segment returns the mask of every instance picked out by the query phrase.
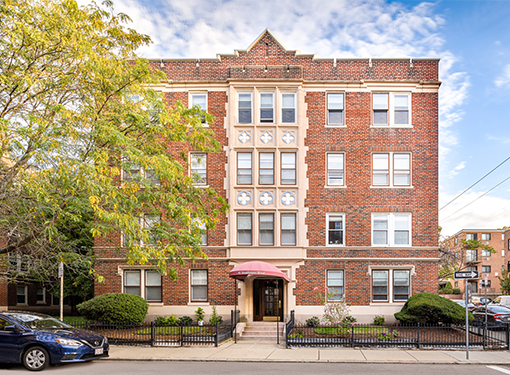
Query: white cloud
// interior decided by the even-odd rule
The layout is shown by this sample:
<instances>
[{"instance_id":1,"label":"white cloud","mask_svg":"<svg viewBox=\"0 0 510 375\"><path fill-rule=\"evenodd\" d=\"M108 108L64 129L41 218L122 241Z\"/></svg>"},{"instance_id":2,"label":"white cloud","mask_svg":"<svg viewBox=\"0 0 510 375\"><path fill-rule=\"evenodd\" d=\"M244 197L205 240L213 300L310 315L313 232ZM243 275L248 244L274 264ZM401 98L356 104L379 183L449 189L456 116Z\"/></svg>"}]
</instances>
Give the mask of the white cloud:
<instances>
[{"instance_id":1,"label":"white cloud","mask_svg":"<svg viewBox=\"0 0 510 375\"><path fill-rule=\"evenodd\" d=\"M501 143L506 144L510 143L510 137L499 136L495 136L489 135L487 137L488 140L498 141L497 142Z\"/></svg>"},{"instance_id":2,"label":"white cloud","mask_svg":"<svg viewBox=\"0 0 510 375\"><path fill-rule=\"evenodd\" d=\"M499 87L506 86L507 88L510 87L510 64L506 65L503 71L502 75L499 76L494 82L497 87Z\"/></svg>"},{"instance_id":3,"label":"white cloud","mask_svg":"<svg viewBox=\"0 0 510 375\"><path fill-rule=\"evenodd\" d=\"M450 178L451 178L459 174L459 170L460 171L465 168L467 162L463 161L455 167L448 173L447 177Z\"/></svg>"},{"instance_id":4,"label":"white cloud","mask_svg":"<svg viewBox=\"0 0 510 375\"><path fill-rule=\"evenodd\" d=\"M510 218L507 213L510 212L510 200L491 196L484 196L462 210L455 214L452 214L474 200L483 193L477 192L468 192L458 199L449 205L444 210L440 211L440 217L439 224L443 227L442 234L447 235L452 235L463 229L494 229L510 225ZM448 202L455 197L453 195L441 194L441 202Z\"/></svg>"}]
</instances>

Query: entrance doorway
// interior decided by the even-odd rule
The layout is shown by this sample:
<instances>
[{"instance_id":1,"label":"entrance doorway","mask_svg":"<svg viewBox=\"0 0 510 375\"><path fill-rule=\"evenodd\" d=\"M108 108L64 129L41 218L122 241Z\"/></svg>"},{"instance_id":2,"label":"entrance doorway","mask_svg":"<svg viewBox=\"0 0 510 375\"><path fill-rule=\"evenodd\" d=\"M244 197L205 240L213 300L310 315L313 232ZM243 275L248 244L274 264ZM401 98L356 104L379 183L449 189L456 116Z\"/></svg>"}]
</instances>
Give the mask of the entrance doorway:
<instances>
[{"instance_id":1,"label":"entrance doorway","mask_svg":"<svg viewBox=\"0 0 510 375\"><path fill-rule=\"evenodd\" d=\"M255 279L253 283L254 319L254 321L283 321L283 279Z\"/></svg>"}]
</instances>

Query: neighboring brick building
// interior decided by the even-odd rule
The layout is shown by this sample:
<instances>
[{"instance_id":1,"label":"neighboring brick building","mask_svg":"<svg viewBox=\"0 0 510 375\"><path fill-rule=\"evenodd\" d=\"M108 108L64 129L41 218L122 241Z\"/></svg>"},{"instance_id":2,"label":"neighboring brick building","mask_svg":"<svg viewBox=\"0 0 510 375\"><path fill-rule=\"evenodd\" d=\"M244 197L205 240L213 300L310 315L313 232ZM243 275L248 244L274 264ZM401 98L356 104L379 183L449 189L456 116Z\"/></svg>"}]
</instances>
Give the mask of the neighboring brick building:
<instances>
[{"instance_id":1,"label":"neighboring brick building","mask_svg":"<svg viewBox=\"0 0 510 375\"><path fill-rule=\"evenodd\" d=\"M205 183L223 192L232 208L214 232L210 231L203 239L209 259L177 268L179 281L161 277L147 266L128 266L118 249L121 245L121 234L96 241L97 272L106 278L105 284L96 284L96 294L121 291L140 294L150 301L150 315L191 315L201 305L209 316L211 300L216 303L221 314L228 315L234 306L234 281L227 276L234 266L252 260L261 260L275 265L290 278L290 283L280 279L280 303L283 320L294 309L299 321L323 312L314 288L330 287L345 297L358 321L372 321L373 315L384 315L388 318L401 309L408 296L420 292L436 292L438 268L438 102L438 59L324 59L287 50L267 29L247 50L211 59L169 59L152 61L154 68L162 70L169 79L158 86L170 106L178 100L189 106L199 104L216 118L211 126L224 151L218 154L192 155L192 170L202 175ZM239 308L248 321L276 319L276 279L250 278L240 283Z\"/></svg>"},{"instance_id":2,"label":"neighboring brick building","mask_svg":"<svg viewBox=\"0 0 510 375\"><path fill-rule=\"evenodd\" d=\"M485 275L487 275L487 292L492 297L499 295L501 293L500 284L498 277L507 269L507 265L510 258L508 251L508 240L505 240L505 232L510 239L510 230L492 229L463 229L452 236L454 251L458 251L463 260L463 270L470 270L477 271L479 275L479 279L468 280L467 282L473 294L481 295L485 293ZM460 240L477 240L484 244L492 247L496 253L492 253L484 249L466 249ZM464 293L465 280L455 280L451 279L452 287L460 289L462 294Z\"/></svg>"}]
</instances>

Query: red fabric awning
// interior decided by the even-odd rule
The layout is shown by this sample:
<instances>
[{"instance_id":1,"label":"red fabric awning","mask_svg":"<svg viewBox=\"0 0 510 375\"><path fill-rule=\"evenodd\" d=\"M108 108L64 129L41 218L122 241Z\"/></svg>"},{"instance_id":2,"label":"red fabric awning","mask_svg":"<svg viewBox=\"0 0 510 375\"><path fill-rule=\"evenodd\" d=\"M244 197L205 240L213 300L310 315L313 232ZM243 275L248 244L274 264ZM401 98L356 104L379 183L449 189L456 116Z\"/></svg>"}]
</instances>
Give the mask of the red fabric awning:
<instances>
[{"instance_id":1,"label":"red fabric awning","mask_svg":"<svg viewBox=\"0 0 510 375\"><path fill-rule=\"evenodd\" d=\"M230 277L244 281L247 276L272 276L285 279L287 281L291 280L280 270L275 266L266 262L258 261L251 261L236 266L229 273Z\"/></svg>"}]
</instances>

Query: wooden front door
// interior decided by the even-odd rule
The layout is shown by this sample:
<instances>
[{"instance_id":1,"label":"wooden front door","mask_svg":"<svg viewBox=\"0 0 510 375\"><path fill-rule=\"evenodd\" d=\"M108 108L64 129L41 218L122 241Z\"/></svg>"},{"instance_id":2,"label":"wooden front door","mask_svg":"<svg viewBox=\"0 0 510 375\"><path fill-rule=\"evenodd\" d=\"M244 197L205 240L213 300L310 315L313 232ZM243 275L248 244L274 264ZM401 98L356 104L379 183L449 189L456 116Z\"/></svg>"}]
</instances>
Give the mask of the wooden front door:
<instances>
[{"instance_id":1,"label":"wooden front door","mask_svg":"<svg viewBox=\"0 0 510 375\"><path fill-rule=\"evenodd\" d=\"M283 280L279 279L254 279L253 284L254 310L254 321L277 321L279 315L280 321L283 321Z\"/></svg>"}]
</instances>

